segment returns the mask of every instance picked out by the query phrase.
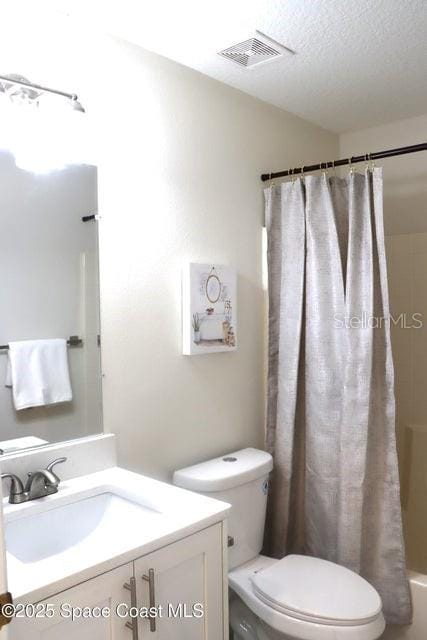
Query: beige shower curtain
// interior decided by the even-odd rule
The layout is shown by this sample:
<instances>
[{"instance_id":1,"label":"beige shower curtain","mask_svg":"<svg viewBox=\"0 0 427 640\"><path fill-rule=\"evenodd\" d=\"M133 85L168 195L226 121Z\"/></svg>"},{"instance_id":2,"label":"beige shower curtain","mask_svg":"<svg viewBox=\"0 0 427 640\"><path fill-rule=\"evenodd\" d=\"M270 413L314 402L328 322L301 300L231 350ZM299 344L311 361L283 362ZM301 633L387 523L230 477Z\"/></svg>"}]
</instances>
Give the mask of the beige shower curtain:
<instances>
[{"instance_id":1,"label":"beige shower curtain","mask_svg":"<svg viewBox=\"0 0 427 640\"><path fill-rule=\"evenodd\" d=\"M265 549L277 558L292 552L304 553L342 564L365 577L380 593L387 622L404 624L410 621L411 613L402 530L399 481L395 439L394 377L390 340L389 310L382 213L382 176L380 168L363 174L352 173L345 179L320 175L284 183L266 190L266 219L268 238L269 298L269 357L267 447L274 457L274 468L270 492Z\"/></svg>"}]
</instances>

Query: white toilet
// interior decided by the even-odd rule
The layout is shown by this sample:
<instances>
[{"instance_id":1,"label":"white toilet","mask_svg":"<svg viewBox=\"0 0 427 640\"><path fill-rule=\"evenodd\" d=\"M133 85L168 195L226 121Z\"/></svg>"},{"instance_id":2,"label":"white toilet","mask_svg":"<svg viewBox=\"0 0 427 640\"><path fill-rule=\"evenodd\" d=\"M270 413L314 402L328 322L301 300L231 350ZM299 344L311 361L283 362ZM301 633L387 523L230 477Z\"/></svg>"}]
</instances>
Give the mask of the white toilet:
<instances>
[{"instance_id":1,"label":"white toilet","mask_svg":"<svg viewBox=\"0 0 427 640\"><path fill-rule=\"evenodd\" d=\"M380 637L385 627L379 594L368 582L353 572L337 564L316 558L298 555L290 555L278 560L261 555L268 488L268 475L272 468L272 457L267 453L250 447L197 465L176 471L174 475L174 484L232 504L228 520L229 548L229 585L232 591L230 601L230 624L235 640L374 640Z\"/></svg>"}]
</instances>

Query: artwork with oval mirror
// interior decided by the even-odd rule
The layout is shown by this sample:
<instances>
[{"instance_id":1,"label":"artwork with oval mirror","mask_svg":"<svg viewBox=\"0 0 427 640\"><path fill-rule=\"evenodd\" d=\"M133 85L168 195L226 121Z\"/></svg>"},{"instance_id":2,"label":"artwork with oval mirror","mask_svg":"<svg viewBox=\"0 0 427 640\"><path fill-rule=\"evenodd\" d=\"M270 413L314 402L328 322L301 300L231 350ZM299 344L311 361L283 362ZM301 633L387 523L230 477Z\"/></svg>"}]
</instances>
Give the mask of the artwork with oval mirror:
<instances>
[{"instance_id":1,"label":"artwork with oval mirror","mask_svg":"<svg viewBox=\"0 0 427 640\"><path fill-rule=\"evenodd\" d=\"M237 276L236 271L233 267L217 264L208 264L190 263L184 267L182 286L183 355L192 355L222 352L231 352L237 349Z\"/></svg>"},{"instance_id":2,"label":"artwork with oval mirror","mask_svg":"<svg viewBox=\"0 0 427 640\"><path fill-rule=\"evenodd\" d=\"M0 298L0 450L3 455L25 448L64 441L102 432L102 402L101 389L97 223L93 215L97 208L97 170L93 163L78 160L75 147L79 132L83 132L85 114L66 113L55 119L53 111L43 118L42 109L8 104L0 125L0 174L1 202L0 268L2 283ZM22 348L21 341L27 341Z\"/></svg>"},{"instance_id":3,"label":"artwork with oval mirror","mask_svg":"<svg viewBox=\"0 0 427 640\"><path fill-rule=\"evenodd\" d=\"M220 298L222 285L220 280L218 276L215 272L215 267L213 267L207 279L206 284L206 295L209 301L214 304L218 302L219 298Z\"/></svg>"}]
</instances>

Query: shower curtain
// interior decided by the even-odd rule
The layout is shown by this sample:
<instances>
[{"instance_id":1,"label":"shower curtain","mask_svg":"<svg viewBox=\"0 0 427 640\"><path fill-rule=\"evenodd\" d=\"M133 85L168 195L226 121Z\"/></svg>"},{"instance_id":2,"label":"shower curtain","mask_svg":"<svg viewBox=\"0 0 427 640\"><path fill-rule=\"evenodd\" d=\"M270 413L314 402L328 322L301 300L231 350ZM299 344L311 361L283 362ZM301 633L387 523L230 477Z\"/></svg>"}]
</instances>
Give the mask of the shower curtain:
<instances>
[{"instance_id":1,"label":"shower curtain","mask_svg":"<svg viewBox=\"0 0 427 640\"><path fill-rule=\"evenodd\" d=\"M345 566L366 578L381 595L385 617L389 623L405 624L411 621L411 607L405 563L395 431L394 375L390 342L389 309L382 212L382 174L379 168L361 174L352 172L344 179L322 174L284 183L266 190L266 220L268 239L269 306L269 350L267 448L274 457L266 530L266 551L276 558L295 552L323 558Z\"/></svg>"}]
</instances>

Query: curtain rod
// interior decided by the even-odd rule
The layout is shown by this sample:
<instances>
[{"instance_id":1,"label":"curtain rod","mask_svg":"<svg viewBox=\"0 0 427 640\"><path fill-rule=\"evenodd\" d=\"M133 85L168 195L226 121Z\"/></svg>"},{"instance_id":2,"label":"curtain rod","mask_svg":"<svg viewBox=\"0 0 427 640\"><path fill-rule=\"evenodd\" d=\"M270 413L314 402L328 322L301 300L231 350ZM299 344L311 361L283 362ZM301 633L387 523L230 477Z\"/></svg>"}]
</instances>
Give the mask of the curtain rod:
<instances>
[{"instance_id":1,"label":"curtain rod","mask_svg":"<svg viewBox=\"0 0 427 640\"><path fill-rule=\"evenodd\" d=\"M70 99L71 100L78 100L78 96L73 93L69 93L59 90L50 88L23 80L20 80L0 75L0 81L6 83L20 86L26 88L34 89L40 91L56 94Z\"/></svg>"},{"instance_id":2,"label":"curtain rod","mask_svg":"<svg viewBox=\"0 0 427 640\"><path fill-rule=\"evenodd\" d=\"M318 164L300 167L278 172L265 173L260 176L263 182L276 178L296 175L297 174L313 172L319 170L338 167L339 166L350 165L361 162L368 161L373 161L379 159L423 151L427 151L427 142L419 144L398 148L346 158L333 161L329 161Z\"/></svg>"}]
</instances>

